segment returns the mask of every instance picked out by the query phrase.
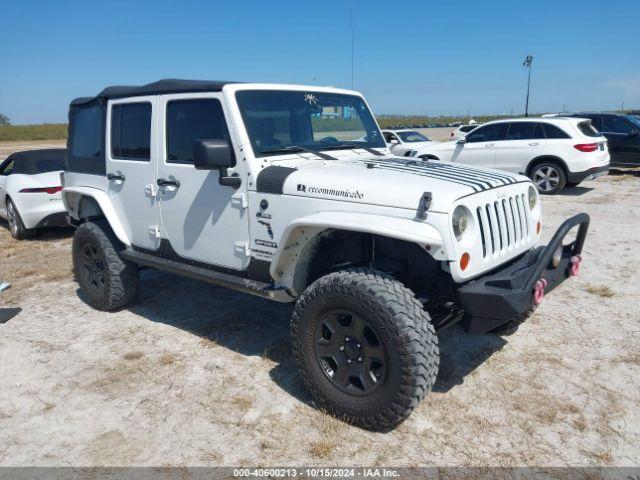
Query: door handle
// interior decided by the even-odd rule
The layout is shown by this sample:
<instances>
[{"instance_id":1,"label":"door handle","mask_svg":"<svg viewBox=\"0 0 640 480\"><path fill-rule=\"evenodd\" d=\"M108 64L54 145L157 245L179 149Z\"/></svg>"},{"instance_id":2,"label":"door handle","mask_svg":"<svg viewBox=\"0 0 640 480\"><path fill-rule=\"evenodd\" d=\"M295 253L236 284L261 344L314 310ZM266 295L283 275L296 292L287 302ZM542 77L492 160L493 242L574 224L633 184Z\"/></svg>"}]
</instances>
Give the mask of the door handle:
<instances>
[{"instance_id":1,"label":"door handle","mask_svg":"<svg viewBox=\"0 0 640 480\"><path fill-rule=\"evenodd\" d=\"M124 182L125 180L125 176L122 174L107 173L107 179L110 181L117 181Z\"/></svg>"},{"instance_id":2,"label":"door handle","mask_svg":"<svg viewBox=\"0 0 640 480\"><path fill-rule=\"evenodd\" d=\"M493 147L494 145L494 143L489 143L484 145L486 146L484 147Z\"/></svg>"},{"instance_id":3,"label":"door handle","mask_svg":"<svg viewBox=\"0 0 640 480\"><path fill-rule=\"evenodd\" d=\"M174 180L165 179L163 178L158 178L157 181L157 185L161 187L171 186L179 189L180 185L180 184L179 180L174 179Z\"/></svg>"},{"instance_id":4,"label":"door handle","mask_svg":"<svg viewBox=\"0 0 640 480\"><path fill-rule=\"evenodd\" d=\"M528 144L530 145L528 146L537 146L540 144L537 142L533 142Z\"/></svg>"}]
</instances>

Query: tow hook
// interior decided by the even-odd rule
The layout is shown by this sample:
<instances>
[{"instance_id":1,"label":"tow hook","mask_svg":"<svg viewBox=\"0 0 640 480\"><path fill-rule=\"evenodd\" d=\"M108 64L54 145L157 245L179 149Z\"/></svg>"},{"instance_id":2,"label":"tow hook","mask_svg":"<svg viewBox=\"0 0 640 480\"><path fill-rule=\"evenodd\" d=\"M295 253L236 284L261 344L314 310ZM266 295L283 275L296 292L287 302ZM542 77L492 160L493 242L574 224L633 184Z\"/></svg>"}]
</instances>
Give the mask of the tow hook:
<instances>
[{"instance_id":1,"label":"tow hook","mask_svg":"<svg viewBox=\"0 0 640 480\"><path fill-rule=\"evenodd\" d=\"M571 257L570 262L571 266L570 267L570 272L571 276L578 276L580 270L580 266L582 259L581 255L578 254Z\"/></svg>"},{"instance_id":2,"label":"tow hook","mask_svg":"<svg viewBox=\"0 0 640 480\"><path fill-rule=\"evenodd\" d=\"M544 297L545 293L545 289L548 283L546 279L541 279L536 282L536 283L534 287L534 304L539 305L542 301Z\"/></svg>"}]
</instances>

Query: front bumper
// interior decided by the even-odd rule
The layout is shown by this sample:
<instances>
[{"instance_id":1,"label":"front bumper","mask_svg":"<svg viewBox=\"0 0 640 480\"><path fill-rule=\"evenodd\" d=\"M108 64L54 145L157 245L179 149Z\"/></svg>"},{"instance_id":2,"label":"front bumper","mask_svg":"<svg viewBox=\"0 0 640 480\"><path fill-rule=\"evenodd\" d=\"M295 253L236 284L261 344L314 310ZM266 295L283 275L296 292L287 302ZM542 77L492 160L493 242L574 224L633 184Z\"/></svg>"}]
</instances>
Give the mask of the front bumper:
<instances>
[{"instance_id":1,"label":"front bumper","mask_svg":"<svg viewBox=\"0 0 640 480\"><path fill-rule=\"evenodd\" d=\"M572 183L578 183L588 178L588 179L592 180L601 176L608 174L609 170L609 163L607 165L596 167L580 172L568 172L567 175L568 181Z\"/></svg>"},{"instance_id":2,"label":"front bumper","mask_svg":"<svg viewBox=\"0 0 640 480\"><path fill-rule=\"evenodd\" d=\"M588 229L590 218L586 213L581 213L567 220L560 226L547 246L542 246L528 252L514 262L499 270L474 280L460 287L457 292L458 303L464 310L467 317L466 328L471 333L484 333L497 327L528 310L541 301L543 296L571 276L577 275L581 257L580 257ZM579 225L575 241L563 246L563 240L570 230ZM553 268L552 259L555 251L562 246L562 254L559 264Z\"/></svg>"}]
</instances>

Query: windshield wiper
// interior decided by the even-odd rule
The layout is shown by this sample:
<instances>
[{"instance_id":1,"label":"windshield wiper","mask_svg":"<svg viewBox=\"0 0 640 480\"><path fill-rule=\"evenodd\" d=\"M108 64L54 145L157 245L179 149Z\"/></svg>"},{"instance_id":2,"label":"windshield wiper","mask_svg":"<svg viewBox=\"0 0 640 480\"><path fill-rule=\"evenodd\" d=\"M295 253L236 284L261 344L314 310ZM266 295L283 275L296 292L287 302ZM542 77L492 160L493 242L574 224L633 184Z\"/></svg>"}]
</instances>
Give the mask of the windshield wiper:
<instances>
[{"instance_id":1,"label":"windshield wiper","mask_svg":"<svg viewBox=\"0 0 640 480\"><path fill-rule=\"evenodd\" d=\"M365 146L355 144L347 143L342 143L340 144L332 145L322 148L325 150L329 150L348 149L353 150L358 149L362 149L368 152L378 156L383 156L386 155L373 149Z\"/></svg>"},{"instance_id":2,"label":"windshield wiper","mask_svg":"<svg viewBox=\"0 0 640 480\"><path fill-rule=\"evenodd\" d=\"M289 146L277 147L262 150L259 152L264 154L277 153L287 153L304 152L311 153L321 158L328 160L337 160L336 158L326 154L320 152L296 145Z\"/></svg>"}]
</instances>

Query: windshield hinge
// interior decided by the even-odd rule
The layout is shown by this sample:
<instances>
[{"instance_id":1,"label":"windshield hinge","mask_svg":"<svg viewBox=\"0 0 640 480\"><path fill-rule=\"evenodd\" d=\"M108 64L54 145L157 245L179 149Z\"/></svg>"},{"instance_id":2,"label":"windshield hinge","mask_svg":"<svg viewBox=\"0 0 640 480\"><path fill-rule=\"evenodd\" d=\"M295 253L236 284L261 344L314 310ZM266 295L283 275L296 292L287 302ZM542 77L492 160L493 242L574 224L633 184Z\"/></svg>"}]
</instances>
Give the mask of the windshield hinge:
<instances>
[{"instance_id":1,"label":"windshield hinge","mask_svg":"<svg viewBox=\"0 0 640 480\"><path fill-rule=\"evenodd\" d=\"M235 242L234 243L234 249L239 252L243 254L245 255L243 256L249 257L251 253L248 242L244 241L237 241Z\"/></svg>"},{"instance_id":2,"label":"windshield hinge","mask_svg":"<svg viewBox=\"0 0 640 480\"><path fill-rule=\"evenodd\" d=\"M417 211L417 217L420 219L426 219L428 211L431 205L432 200L432 196L431 192L424 192L419 202L419 205Z\"/></svg>"},{"instance_id":3,"label":"windshield hinge","mask_svg":"<svg viewBox=\"0 0 640 480\"><path fill-rule=\"evenodd\" d=\"M148 184L144 186L145 196L153 197L152 198L157 196L158 189L156 185L152 183L153 184Z\"/></svg>"}]
</instances>

